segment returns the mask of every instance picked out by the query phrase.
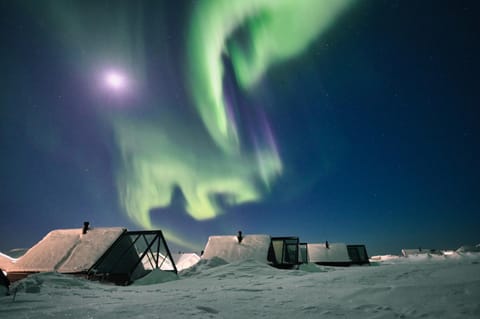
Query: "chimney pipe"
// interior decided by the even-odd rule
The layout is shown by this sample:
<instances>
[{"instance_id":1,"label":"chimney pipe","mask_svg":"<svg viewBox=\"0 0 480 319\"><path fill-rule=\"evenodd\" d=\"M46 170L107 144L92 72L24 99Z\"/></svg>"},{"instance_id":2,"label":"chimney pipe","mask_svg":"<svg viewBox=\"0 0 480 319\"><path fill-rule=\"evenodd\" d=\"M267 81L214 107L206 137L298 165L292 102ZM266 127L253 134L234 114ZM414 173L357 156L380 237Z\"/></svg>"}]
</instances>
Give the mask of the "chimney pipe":
<instances>
[{"instance_id":1,"label":"chimney pipe","mask_svg":"<svg viewBox=\"0 0 480 319\"><path fill-rule=\"evenodd\" d=\"M86 234L89 229L89 222L87 221L85 221L83 226L82 233L82 234Z\"/></svg>"},{"instance_id":2,"label":"chimney pipe","mask_svg":"<svg viewBox=\"0 0 480 319\"><path fill-rule=\"evenodd\" d=\"M243 231L238 231L238 233L237 238L239 243L241 243L243 239L242 232Z\"/></svg>"}]
</instances>

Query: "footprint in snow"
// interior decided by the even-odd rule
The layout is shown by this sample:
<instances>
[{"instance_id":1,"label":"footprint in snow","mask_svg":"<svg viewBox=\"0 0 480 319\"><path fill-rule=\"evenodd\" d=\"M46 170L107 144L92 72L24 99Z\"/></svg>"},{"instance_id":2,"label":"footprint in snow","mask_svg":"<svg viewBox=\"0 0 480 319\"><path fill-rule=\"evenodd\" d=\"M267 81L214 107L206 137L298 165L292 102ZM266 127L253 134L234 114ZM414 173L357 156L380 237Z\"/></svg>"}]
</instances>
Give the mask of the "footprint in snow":
<instances>
[{"instance_id":1,"label":"footprint in snow","mask_svg":"<svg viewBox=\"0 0 480 319\"><path fill-rule=\"evenodd\" d=\"M219 311L213 308L204 306L196 306L197 309L204 311L208 313L217 314L219 313Z\"/></svg>"}]
</instances>

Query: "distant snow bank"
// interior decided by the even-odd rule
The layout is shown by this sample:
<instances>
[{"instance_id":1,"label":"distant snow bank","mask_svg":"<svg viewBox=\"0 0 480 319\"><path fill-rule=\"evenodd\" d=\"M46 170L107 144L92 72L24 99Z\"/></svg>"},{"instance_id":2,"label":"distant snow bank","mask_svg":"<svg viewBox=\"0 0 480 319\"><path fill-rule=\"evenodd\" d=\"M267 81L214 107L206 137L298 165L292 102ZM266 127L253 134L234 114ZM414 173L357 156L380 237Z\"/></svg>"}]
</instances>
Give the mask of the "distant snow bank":
<instances>
[{"instance_id":1,"label":"distant snow bank","mask_svg":"<svg viewBox=\"0 0 480 319\"><path fill-rule=\"evenodd\" d=\"M480 244L479 244L475 246L462 246L458 249L455 251L458 253L475 252L480 252Z\"/></svg>"},{"instance_id":2,"label":"distant snow bank","mask_svg":"<svg viewBox=\"0 0 480 319\"><path fill-rule=\"evenodd\" d=\"M461 251L457 250L455 251L444 251L440 254L434 253L413 254L405 256L391 255L379 255L370 257L370 261L374 263L375 262L400 263L411 262L434 261L446 261L450 260L471 259L480 259L480 251Z\"/></svg>"},{"instance_id":3,"label":"distant snow bank","mask_svg":"<svg viewBox=\"0 0 480 319\"><path fill-rule=\"evenodd\" d=\"M371 256L370 259L371 262L380 261L387 261L396 260L403 257L396 255L392 255L388 254L390 255L381 255Z\"/></svg>"}]
</instances>

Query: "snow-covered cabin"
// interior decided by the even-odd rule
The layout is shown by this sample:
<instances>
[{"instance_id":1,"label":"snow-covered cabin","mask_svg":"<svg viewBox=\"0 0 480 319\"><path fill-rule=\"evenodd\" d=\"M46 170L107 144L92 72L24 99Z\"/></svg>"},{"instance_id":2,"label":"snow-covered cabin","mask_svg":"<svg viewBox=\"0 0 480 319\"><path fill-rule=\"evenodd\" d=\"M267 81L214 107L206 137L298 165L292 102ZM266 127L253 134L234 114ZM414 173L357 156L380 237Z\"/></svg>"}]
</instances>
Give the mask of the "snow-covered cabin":
<instances>
[{"instance_id":1,"label":"snow-covered cabin","mask_svg":"<svg viewBox=\"0 0 480 319\"><path fill-rule=\"evenodd\" d=\"M309 262L321 265L341 266L369 264L368 254L364 245L349 245L342 243L329 243L327 242L322 244L316 243L307 244L308 258Z\"/></svg>"},{"instance_id":2,"label":"snow-covered cabin","mask_svg":"<svg viewBox=\"0 0 480 319\"><path fill-rule=\"evenodd\" d=\"M232 262L251 259L270 264L279 268L291 268L301 263L301 259L300 246L298 237L272 237L268 235L243 235L240 233L236 236L210 236L204 250L201 258L205 259L220 258L227 262Z\"/></svg>"},{"instance_id":3,"label":"snow-covered cabin","mask_svg":"<svg viewBox=\"0 0 480 319\"><path fill-rule=\"evenodd\" d=\"M403 256L407 257L410 256L426 255L430 254L437 255L441 255L442 253L441 251L434 249L419 248L417 249L402 249L401 251Z\"/></svg>"},{"instance_id":4,"label":"snow-covered cabin","mask_svg":"<svg viewBox=\"0 0 480 319\"><path fill-rule=\"evenodd\" d=\"M127 284L147 274L153 269L159 269L177 272L174 262L162 233L160 230L150 231L128 231L124 228L119 227L103 228L89 228L87 222L83 229L67 229L53 230L17 260L6 257L0 259L2 267L7 273L8 278L13 281L23 278L33 273L46 272L54 272L83 275L89 278L114 282L118 284Z\"/></svg>"},{"instance_id":5,"label":"snow-covered cabin","mask_svg":"<svg viewBox=\"0 0 480 319\"><path fill-rule=\"evenodd\" d=\"M291 268L304 263L315 263L321 265L344 266L369 264L369 258L366 249L364 245L349 245L342 243L334 243L314 244L300 243L298 237L272 237L268 235L249 235L243 236L240 231L237 236L210 236L204 250L201 258L204 259L220 258L229 263L237 261L251 259L266 263L278 268Z\"/></svg>"}]
</instances>

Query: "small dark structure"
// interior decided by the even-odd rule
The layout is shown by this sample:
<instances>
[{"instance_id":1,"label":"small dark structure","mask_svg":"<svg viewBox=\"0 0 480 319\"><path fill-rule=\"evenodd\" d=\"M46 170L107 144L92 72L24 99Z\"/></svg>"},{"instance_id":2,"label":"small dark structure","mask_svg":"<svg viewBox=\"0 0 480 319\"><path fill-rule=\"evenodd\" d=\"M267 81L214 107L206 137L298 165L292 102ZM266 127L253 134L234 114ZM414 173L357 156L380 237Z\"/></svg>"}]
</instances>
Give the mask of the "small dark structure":
<instances>
[{"instance_id":1,"label":"small dark structure","mask_svg":"<svg viewBox=\"0 0 480 319\"><path fill-rule=\"evenodd\" d=\"M82 231L82 234L86 234L89 229L89 222L87 221L85 221L84 224Z\"/></svg>"},{"instance_id":2,"label":"small dark structure","mask_svg":"<svg viewBox=\"0 0 480 319\"><path fill-rule=\"evenodd\" d=\"M237 238L239 243L241 243L243 239L242 232L243 231L238 231Z\"/></svg>"}]
</instances>

